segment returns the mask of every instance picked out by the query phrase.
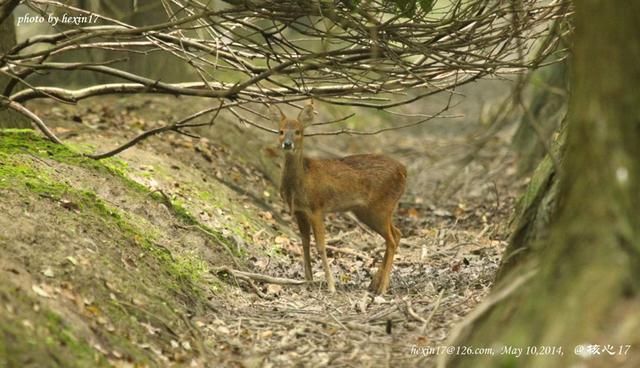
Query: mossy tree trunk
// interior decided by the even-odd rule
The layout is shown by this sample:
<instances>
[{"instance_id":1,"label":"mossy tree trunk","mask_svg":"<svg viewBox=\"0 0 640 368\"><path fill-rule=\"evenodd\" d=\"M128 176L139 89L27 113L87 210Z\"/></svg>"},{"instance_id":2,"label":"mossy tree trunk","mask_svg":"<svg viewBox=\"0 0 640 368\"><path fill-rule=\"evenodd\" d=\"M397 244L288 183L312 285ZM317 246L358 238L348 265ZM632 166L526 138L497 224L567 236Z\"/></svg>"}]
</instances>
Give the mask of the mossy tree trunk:
<instances>
[{"instance_id":1,"label":"mossy tree trunk","mask_svg":"<svg viewBox=\"0 0 640 368\"><path fill-rule=\"evenodd\" d=\"M637 350L640 339L640 207L640 44L639 2L616 4L603 0L576 0L572 87L569 110L566 150L559 180L557 210L548 223L548 236L536 241L536 246L514 266L505 271L489 296L452 335L452 344L473 347L494 347L494 355L441 356L440 365L451 367L567 367L585 359L574 353L574 348L581 344L611 345L615 350L615 356L604 352L583 362L589 367L640 367L640 354ZM562 355L523 355L519 357L500 353L500 346L529 348L542 346L562 347ZM631 344L627 355L619 354L618 346Z\"/></svg>"},{"instance_id":2,"label":"mossy tree trunk","mask_svg":"<svg viewBox=\"0 0 640 368\"><path fill-rule=\"evenodd\" d=\"M517 202L515 211L512 217L512 232L509 243L503 255L501 264L496 276L496 282L498 282L513 269L519 267L521 263L529 260L532 252L539 252L538 247L543 246L548 240L550 223L557 209L559 186L558 172L560 168L555 165L562 165L566 143L566 123L555 139L551 141L549 153L542 159L533 173L529 184L525 192Z\"/></svg>"},{"instance_id":3,"label":"mossy tree trunk","mask_svg":"<svg viewBox=\"0 0 640 368\"><path fill-rule=\"evenodd\" d=\"M568 62L565 60L536 71L530 82L532 95L530 102L521 118L517 129L514 135L512 143L518 155L518 170L520 174L530 174L547 152L548 143L552 138L554 133L559 129L566 114L568 95Z\"/></svg>"},{"instance_id":4,"label":"mossy tree trunk","mask_svg":"<svg viewBox=\"0 0 640 368\"><path fill-rule=\"evenodd\" d=\"M15 5L10 10L8 6L12 4L3 4L3 12L6 11L10 14L3 20L0 20L0 55L2 55L12 47L16 44L16 38L14 22L14 18L11 12ZM0 128L28 128L31 126L29 120L20 114L2 107L0 107ZM5 74L0 74L0 93L1 95L10 79Z\"/></svg>"}]
</instances>

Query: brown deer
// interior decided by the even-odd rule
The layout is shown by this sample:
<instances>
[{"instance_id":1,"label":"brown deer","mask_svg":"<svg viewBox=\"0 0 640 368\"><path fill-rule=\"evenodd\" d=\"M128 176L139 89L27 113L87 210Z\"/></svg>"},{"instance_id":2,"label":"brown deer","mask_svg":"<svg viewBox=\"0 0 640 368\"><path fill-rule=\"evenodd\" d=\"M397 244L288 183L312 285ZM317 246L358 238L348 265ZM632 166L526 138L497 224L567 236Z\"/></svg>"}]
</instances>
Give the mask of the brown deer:
<instances>
[{"instance_id":1,"label":"brown deer","mask_svg":"<svg viewBox=\"0 0 640 368\"><path fill-rule=\"evenodd\" d=\"M295 119L287 118L277 106L270 107L273 120L279 123L279 143L284 152L284 161L280 193L292 214L296 217L302 239L305 279L311 281L312 275L310 256L310 233L312 228L314 235L317 249L321 256L328 288L331 293L335 292L335 283L327 260L325 240L324 214L331 212L353 212L358 219L383 237L386 243L386 251L381 264L369 287L371 291L380 294L387 292L393 259L402 233L392 224L392 217L398 202L405 189L407 172L404 165L387 156L371 154L363 154L334 159L311 159L303 156L303 143L304 129L313 121L313 104L307 104Z\"/></svg>"}]
</instances>

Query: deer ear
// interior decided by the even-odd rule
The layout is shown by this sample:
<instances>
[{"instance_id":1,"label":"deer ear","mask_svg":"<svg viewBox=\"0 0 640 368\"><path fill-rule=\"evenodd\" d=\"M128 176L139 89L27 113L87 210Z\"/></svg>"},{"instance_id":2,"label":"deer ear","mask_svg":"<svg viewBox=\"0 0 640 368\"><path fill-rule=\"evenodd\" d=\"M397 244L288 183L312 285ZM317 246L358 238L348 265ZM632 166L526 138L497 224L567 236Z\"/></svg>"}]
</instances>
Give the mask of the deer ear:
<instances>
[{"instance_id":1,"label":"deer ear","mask_svg":"<svg viewBox=\"0 0 640 368\"><path fill-rule=\"evenodd\" d=\"M302 109L298 116L298 121L305 126L309 125L313 121L314 115L313 116L314 107L312 103L309 103Z\"/></svg>"},{"instance_id":2,"label":"deer ear","mask_svg":"<svg viewBox=\"0 0 640 368\"><path fill-rule=\"evenodd\" d=\"M270 105L269 107L270 119L278 123L285 118L285 117L281 110L275 105Z\"/></svg>"}]
</instances>

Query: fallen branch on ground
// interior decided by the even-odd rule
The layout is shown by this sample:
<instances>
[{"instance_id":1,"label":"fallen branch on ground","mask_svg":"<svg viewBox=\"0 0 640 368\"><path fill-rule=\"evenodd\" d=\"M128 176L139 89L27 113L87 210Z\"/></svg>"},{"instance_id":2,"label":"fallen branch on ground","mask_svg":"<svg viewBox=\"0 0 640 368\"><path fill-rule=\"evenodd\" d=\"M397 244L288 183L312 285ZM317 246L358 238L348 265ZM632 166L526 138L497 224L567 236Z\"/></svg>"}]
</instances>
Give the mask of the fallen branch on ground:
<instances>
[{"instance_id":1,"label":"fallen branch on ground","mask_svg":"<svg viewBox=\"0 0 640 368\"><path fill-rule=\"evenodd\" d=\"M225 266L210 269L210 273L214 274L223 273L227 273L237 278L246 280L247 279L268 283L274 284L285 285L293 285L316 284L322 283L324 281L313 281L299 280L279 277L275 277L271 276L232 269Z\"/></svg>"},{"instance_id":2,"label":"fallen branch on ground","mask_svg":"<svg viewBox=\"0 0 640 368\"><path fill-rule=\"evenodd\" d=\"M367 255L349 248L342 248L334 246L328 245L325 247L330 251L338 253L342 253L350 255L364 259L369 258L371 257Z\"/></svg>"},{"instance_id":3,"label":"fallen branch on ground","mask_svg":"<svg viewBox=\"0 0 640 368\"><path fill-rule=\"evenodd\" d=\"M441 290L436 301L434 306L431 312L427 318L424 322L422 329L423 333L425 332L428 325L431 320L435 314L435 313L438 309L440 305L444 291L444 289L441 289Z\"/></svg>"}]
</instances>

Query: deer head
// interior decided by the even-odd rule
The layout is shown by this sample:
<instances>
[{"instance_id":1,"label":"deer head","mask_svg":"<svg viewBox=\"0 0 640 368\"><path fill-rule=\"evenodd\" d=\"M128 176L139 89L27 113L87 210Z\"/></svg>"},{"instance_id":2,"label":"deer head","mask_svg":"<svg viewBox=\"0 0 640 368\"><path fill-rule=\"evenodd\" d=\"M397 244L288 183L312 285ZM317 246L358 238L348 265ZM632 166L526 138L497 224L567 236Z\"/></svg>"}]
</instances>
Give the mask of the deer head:
<instances>
[{"instance_id":1,"label":"deer head","mask_svg":"<svg viewBox=\"0 0 640 368\"><path fill-rule=\"evenodd\" d=\"M302 109L297 118L293 119L286 117L277 106L273 105L270 107L271 119L278 122L279 146L286 152L299 152L302 150L304 129L313 121L313 103L308 104Z\"/></svg>"}]
</instances>

